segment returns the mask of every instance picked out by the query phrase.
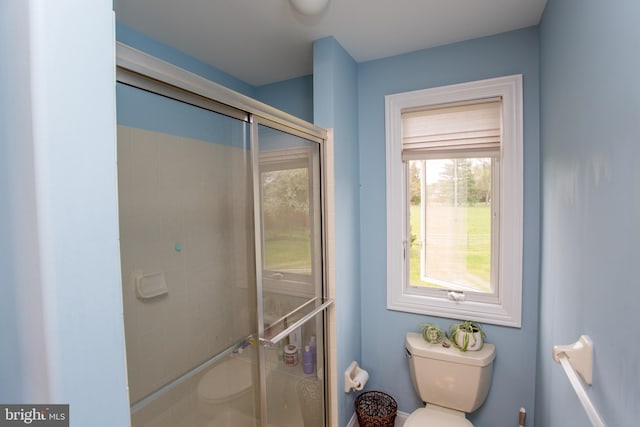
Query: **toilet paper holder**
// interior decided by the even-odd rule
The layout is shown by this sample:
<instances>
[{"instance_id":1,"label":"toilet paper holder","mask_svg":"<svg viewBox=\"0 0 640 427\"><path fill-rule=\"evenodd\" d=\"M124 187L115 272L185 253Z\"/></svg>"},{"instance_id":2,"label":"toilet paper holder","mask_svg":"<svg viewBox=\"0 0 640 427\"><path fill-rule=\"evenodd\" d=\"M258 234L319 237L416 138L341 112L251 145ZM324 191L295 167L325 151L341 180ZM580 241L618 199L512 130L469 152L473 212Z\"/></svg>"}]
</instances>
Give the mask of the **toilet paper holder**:
<instances>
[{"instance_id":1,"label":"toilet paper holder","mask_svg":"<svg viewBox=\"0 0 640 427\"><path fill-rule=\"evenodd\" d=\"M363 389L365 385L368 380L368 372L365 370L360 368L357 362L353 361L345 371L344 376L345 381L344 388L346 393L353 391L359 391Z\"/></svg>"}]
</instances>

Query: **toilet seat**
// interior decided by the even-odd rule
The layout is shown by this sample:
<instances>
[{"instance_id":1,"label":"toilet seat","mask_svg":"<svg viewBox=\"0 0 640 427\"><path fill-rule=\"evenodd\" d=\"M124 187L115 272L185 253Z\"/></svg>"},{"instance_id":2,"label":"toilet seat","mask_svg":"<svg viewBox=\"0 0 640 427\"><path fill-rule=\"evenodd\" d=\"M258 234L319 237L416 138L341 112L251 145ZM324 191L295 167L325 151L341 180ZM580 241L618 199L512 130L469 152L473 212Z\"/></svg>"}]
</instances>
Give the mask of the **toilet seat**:
<instances>
[{"instance_id":1,"label":"toilet seat","mask_svg":"<svg viewBox=\"0 0 640 427\"><path fill-rule=\"evenodd\" d=\"M450 413L431 407L424 407L426 408L421 408L411 413L404 423L404 427L473 427L473 424L469 420L462 416Z\"/></svg>"},{"instance_id":2,"label":"toilet seat","mask_svg":"<svg viewBox=\"0 0 640 427\"><path fill-rule=\"evenodd\" d=\"M252 377L251 366L249 362L233 358L229 358L215 366L203 376L198 385L198 396L201 401L205 401L211 403L219 403L232 400L246 393L251 391L253 382Z\"/></svg>"}]
</instances>

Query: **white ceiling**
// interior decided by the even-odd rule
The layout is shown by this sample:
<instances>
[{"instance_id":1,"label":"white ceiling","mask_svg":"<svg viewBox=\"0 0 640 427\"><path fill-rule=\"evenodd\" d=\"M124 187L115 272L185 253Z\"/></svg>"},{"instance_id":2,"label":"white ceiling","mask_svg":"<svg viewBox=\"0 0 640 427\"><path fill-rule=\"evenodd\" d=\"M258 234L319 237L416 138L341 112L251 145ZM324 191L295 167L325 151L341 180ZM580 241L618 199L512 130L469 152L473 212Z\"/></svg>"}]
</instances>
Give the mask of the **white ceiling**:
<instances>
[{"instance_id":1,"label":"white ceiling","mask_svg":"<svg viewBox=\"0 0 640 427\"><path fill-rule=\"evenodd\" d=\"M124 24L157 40L191 55L252 85L262 85L312 73L312 41L328 36L334 36L357 62L361 62L522 28L538 24L547 0L330 0L329 6L321 15L314 17L303 16L293 10L288 0L114 0L117 19Z\"/></svg>"}]
</instances>

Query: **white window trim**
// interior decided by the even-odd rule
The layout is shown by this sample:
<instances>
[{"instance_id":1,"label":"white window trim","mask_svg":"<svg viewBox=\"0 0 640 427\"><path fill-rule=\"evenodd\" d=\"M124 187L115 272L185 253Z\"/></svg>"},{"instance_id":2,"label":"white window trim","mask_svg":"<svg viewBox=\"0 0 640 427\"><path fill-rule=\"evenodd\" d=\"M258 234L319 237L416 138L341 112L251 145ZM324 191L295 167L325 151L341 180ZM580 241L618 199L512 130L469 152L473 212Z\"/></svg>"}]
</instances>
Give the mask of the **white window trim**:
<instances>
[{"instance_id":1,"label":"white window trim","mask_svg":"<svg viewBox=\"0 0 640 427\"><path fill-rule=\"evenodd\" d=\"M523 131L522 74L390 95L385 96L386 132L387 259L387 309L443 317L472 320L487 323L521 328L522 270L523 195ZM502 174L500 188L500 259L499 283L495 295L475 294L473 300L455 301L447 290L430 290L424 293L411 292L405 286L407 275L404 259L405 245L403 241L407 224L406 206L405 169L402 160L402 111L422 107L501 96L503 98L503 129L501 151Z\"/></svg>"}]
</instances>

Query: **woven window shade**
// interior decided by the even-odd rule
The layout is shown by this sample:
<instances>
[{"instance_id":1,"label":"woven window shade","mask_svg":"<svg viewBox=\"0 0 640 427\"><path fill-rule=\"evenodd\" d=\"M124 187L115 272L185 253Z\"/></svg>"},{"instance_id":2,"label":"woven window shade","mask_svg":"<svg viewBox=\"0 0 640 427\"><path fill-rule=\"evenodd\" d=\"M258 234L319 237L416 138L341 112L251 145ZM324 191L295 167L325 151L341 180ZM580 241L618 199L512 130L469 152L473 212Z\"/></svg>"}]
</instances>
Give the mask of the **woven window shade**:
<instances>
[{"instance_id":1,"label":"woven window shade","mask_svg":"<svg viewBox=\"0 0 640 427\"><path fill-rule=\"evenodd\" d=\"M416 111L402 112L403 147L402 154L403 160L415 160L433 157L440 157L443 152L451 154L456 152L470 154L477 154L491 156L497 156L500 150L501 130L501 107L502 103L500 98L494 98L472 103L450 105Z\"/></svg>"}]
</instances>

